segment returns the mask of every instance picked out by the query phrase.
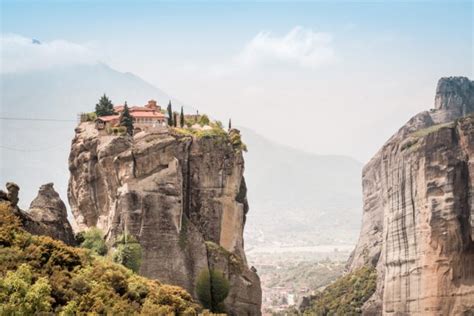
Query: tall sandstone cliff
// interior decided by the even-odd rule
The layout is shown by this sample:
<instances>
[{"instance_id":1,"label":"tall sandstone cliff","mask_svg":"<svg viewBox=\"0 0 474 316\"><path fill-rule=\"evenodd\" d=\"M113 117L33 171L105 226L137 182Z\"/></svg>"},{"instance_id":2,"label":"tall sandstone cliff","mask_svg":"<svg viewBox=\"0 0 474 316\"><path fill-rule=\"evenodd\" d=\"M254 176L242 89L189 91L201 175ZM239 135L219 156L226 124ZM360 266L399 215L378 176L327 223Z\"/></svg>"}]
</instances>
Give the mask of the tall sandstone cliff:
<instances>
[{"instance_id":1,"label":"tall sandstone cliff","mask_svg":"<svg viewBox=\"0 0 474 316\"><path fill-rule=\"evenodd\" d=\"M365 265L374 265L378 271L377 290L373 296L364 306L365 315L454 315L474 313L474 184L474 82L462 77L441 78L436 89L435 109L420 113L414 117L393 136L386 143L363 169L363 188L364 208L362 229L358 243L349 261L349 268L353 270Z\"/></svg>"},{"instance_id":2,"label":"tall sandstone cliff","mask_svg":"<svg viewBox=\"0 0 474 316\"><path fill-rule=\"evenodd\" d=\"M68 194L71 207L79 229L97 226L105 232L108 242L112 245L117 236L125 232L132 234L138 239L143 249L143 259L140 271L141 275L184 287L195 296L195 284L200 271L213 268L223 271L230 281L231 289L225 304L230 315L260 315L261 299L260 279L254 270L248 267L243 247L243 230L248 209L245 181L243 177L244 163L242 153L234 148L228 139L222 136L200 137L186 136L169 133L139 133L133 137L111 136L99 136L92 123L82 123L77 127L69 159L70 178Z\"/></svg>"}]
</instances>

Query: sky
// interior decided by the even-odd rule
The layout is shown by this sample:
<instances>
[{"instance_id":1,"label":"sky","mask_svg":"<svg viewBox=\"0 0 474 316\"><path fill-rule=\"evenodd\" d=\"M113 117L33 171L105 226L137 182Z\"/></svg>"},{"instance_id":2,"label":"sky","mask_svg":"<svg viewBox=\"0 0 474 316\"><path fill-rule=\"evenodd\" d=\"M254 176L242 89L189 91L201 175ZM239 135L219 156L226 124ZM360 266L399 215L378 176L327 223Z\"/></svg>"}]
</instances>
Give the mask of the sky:
<instances>
[{"instance_id":1,"label":"sky","mask_svg":"<svg viewBox=\"0 0 474 316\"><path fill-rule=\"evenodd\" d=\"M122 72L132 72L186 104L225 122L231 117L234 125L245 126L274 141L313 153L349 155L365 163L395 131L414 114L432 107L437 79L443 76L463 75L473 79L473 1L265 1L261 2L131 1L1 1L1 73L29 71L66 64L103 62ZM31 37L43 43L40 48L31 48Z\"/></svg>"}]
</instances>

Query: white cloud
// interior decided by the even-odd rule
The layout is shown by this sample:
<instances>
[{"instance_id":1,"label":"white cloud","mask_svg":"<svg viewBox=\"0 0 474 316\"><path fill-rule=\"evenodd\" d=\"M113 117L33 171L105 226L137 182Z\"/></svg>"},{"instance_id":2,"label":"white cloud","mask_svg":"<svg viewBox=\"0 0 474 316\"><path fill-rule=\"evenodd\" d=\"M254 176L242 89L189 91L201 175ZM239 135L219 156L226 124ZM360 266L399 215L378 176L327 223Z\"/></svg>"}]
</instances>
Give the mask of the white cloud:
<instances>
[{"instance_id":1,"label":"white cloud","mask_svg":"<svg viewBox=\"0 0 474 316\"><path fill-rule=\"evenodd\" d=\"M0 37L0 47L1 63L0 72L5 73L20 72L34 70L44 69L57 66L80 64L92 64L97 62L98 56L85 46L62 40L56 40L48 42L34 43L33 39L14 34L2 34Z\"/></svg>"},{"instance_id":2,"label":"white cloud","mask_svg":"<svg viewBox=\"0 0 474 316\"><path fill-rule=\"evenodd\" d=\"M332 63L335 59L335 54L332 45L332 35L322 32L317 32L297 26L286 34L280 37L270 32L259 32L251 41L247 43L244 49L238 57L239 62L249 66L266 63L282 62L292 64L296 64L302 67L318 68L318 67Z\"/></svg>"}]
</instances>

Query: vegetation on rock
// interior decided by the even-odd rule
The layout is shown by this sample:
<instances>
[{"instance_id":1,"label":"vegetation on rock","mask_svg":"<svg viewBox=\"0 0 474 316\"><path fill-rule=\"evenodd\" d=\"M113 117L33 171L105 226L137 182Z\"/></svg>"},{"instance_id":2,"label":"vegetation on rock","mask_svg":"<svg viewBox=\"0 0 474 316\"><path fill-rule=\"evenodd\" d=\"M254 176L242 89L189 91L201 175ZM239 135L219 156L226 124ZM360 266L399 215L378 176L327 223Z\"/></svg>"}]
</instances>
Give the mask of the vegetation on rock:
<instances>
[{"instance_id":1,"label":"vegetation on rock","mask_svg":"<svg viewBox=\"0 0 474 316\"><path fill-rule=\"evenodd\" d=\"M76 236L77 241L79 242L81 247L88 249L99 255L103 256L107 254L108 250L107 246L103 237L103 233L100 229L96 228L91 228L86 231L78 233Z\"/></svg>"},{"instance_id":2,"label":"vegetation on rock","mask_svg":"<svg viewBox=\"0 0 474 316\"><path fill-rule=\"evenodd\" d=\"M201 272L198 277L196 284L196 292L199 300L205 308L209 309L212 312L224 312L223 302L229 293L230 286L229 282L222 272L217 270L212 269L210 270L206 269Z\"/></svg>"},{"instance_id":3,"label":"vegetation on rock","mask_svg":"<svg viewBox=\"0 0 474 316\"><path fill-rule=\"evenodd\" d=\"M104 94L100 99L98 104L96 104L95 111L96 115L99 116L113 115L114 114L114 110L112 101Z\"/></svg>"},{"instance_id":4,"label":"vegetation on rock","mask_svg":"<svg viewBox=\"0 0 474 316\"><path fill-rule=\"evenodd\" d=\"M134 128L133 123L133 119L131 115L128 107L127 102L125 102L123 111L120 118L120 125L126 128L126 129L128 135L133 135L133 130Z\"/></svg>"},{"instance_id":5,"label":"vegetation on rock","mask_svg":"<svg viewBox=\"0 0 474 316\"><path fill-rule=\"evenodd\" d=\"M7 203L1 203L0 208L0 315L14 315L53 314L66 315L88 314L131 315L195 315L199 307L193 301L189 293L178 287L166 285L138 276L130 270L105 258L97 256L92 251L68 246L61 242L44 236L33 236L22 229L19 221Z\"/></svg>"},{"instance_id":6,"label":"vegetation on rock","mask_svg":"<svg viewBox=\"0 0 474 316\"><path fill-rule=\"evenodd\" d=\"M135 272L138 272L140 268L142 257L142 249L140 244L135 237L129 234L125 233L118 237L116 244L116 250L113 255L114 262L121 264Z\"/></svg>"},{"instance_id":7,"label":"vegetation on rock","mask_svg":"<svg viewBox=\"0 0 474 316\"><path fill-rule=\"evenodd\" d=\"M304 311L304 315L351 315L360 314L363 305L372 295L375 291L376 287L376 270L372 267L363 267L344 276L337 280L322 291L311 297L311 306Z\"/></svg>"}]
</instances>

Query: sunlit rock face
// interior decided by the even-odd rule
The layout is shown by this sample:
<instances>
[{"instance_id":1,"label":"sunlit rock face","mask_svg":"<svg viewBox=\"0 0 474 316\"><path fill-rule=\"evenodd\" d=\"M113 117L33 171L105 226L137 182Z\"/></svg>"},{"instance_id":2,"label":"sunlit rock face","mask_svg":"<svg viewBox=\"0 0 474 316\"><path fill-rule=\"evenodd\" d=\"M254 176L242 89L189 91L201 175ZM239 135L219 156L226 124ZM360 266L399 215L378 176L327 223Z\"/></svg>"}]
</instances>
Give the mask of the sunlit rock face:
<instances>
[{"instance_id":1,"label":"sunlit rock face","mask_svg":"<svg viewBox=\"0 0 474 316\"><path fill-rule=\"evenodd\" d=\"M235 149L227 139L218 137L206 137L200 138L164 133L141 132L133 137L99 136L92 123L81 123L76 129L69 160L70 177L68 194L73 213L80 230L95 226L103 230L111 244L124 231L133 234L139 241L143 249L143 260L139 274L165 282L182 286L195 296L195 283L200 271L211 268L216 268L224 272L230 281L231 290L225 302L228 312L233 315L260 315L261 297L260 281L257 274L248 267L243 247L243 230L248 209L245 181L243 177L244 161L241 152Z\"/></svg>"},{"instance_id":2,"label":"sunlit rock face","mask_svg":"<svg viewBox=\"0 0 474 316\"><path fill-rule=\"evenodd\" d=\"M464 77L441 78L437 87L434 110L420 113L413 118L394 135L388 141L363 169L363 186L364 208L362 229L358 243L348 263L350 270L369 264L376 266L378 273L377 292L364 306L365 314L430 315L455 315L474 311L474 224L474 114L474 83Z\"/></svg>"}]
</instances>

